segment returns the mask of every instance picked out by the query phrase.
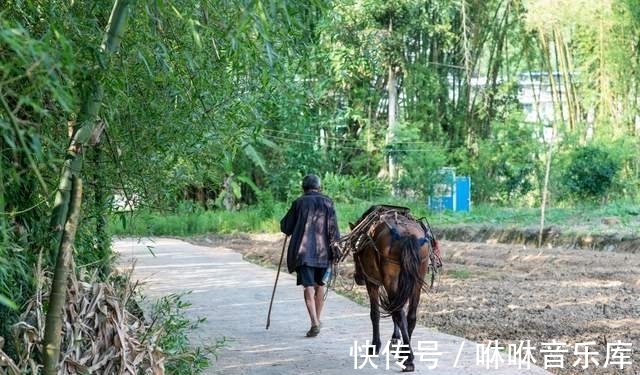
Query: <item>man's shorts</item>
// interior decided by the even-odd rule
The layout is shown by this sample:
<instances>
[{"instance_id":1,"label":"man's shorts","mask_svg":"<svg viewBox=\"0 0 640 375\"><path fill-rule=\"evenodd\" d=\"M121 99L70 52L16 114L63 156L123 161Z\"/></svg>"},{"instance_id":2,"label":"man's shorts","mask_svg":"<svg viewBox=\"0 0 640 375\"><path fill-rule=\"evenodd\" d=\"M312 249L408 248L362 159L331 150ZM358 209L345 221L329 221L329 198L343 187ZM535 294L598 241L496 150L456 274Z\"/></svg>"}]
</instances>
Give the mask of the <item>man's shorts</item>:
<instances>
[{"instance_id":1,"label":"man's shorts","mask_svg":"<svg viewBox=\"0 0 640 375\"><path fill-rule=\"evenodd\" d=\"M297 285L302 285L306 287L317 285L323 286L325 284L322 280L324 275L327 270L327 267L313 267L304 265L296 268L297 280Z\"/></svg>"}]
</instances>

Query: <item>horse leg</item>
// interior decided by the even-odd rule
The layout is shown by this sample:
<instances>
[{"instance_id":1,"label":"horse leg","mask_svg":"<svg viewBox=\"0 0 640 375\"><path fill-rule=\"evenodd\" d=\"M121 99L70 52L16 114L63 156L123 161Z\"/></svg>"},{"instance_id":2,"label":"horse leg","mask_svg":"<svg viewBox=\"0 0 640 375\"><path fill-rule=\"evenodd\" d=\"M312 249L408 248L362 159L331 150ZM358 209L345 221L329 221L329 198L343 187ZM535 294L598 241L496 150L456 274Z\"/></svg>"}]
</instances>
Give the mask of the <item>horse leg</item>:
<instances>
[{"instance_id":1,"label":"horse leg","mask_svg":"<svg viewBox=\"0 0 640 375\"><path fill-rule=\"evenodd\" d=\"M395 321L395 318L394 321L394 325L392 337L392 341L391 342L398 345L402 343L400 330L398 325Z\"/></svg>"},{"instance_id":2,"label":"horse leg","mask_svg":"<svg viewBox=\"0 0 640 375\"><path fill-rule=\"evenodd\" d=\"M411 347L411 340L410 335L408 332L408 326L407 315L404 309L400 309L393 313L392 316L394 321L394 325L398 325L402 338L403 345L396 348L404 358L406 354L406 359L403 363L403 372L412 372L415 370L414 359L414 354Z\"/></svg>"},{"instance_id":3,"label":"horse leg","mask_svg":"<svg viewBox=\"0 0 640 375\"><path fill-rule=\"evenodd\" d=\"M377 355L380 351L381 347L381 343L379 325L380 320L379 297L379 286L368 282L366 285L370 301L370 317L372 324L373 336L372 341L373 349L374 353L368 353L372 355Z\"/></svg>"},{"instance_id":4,"label":"horse leg","mask_svg":"<svg viewBox=\"0 0 640 375\"><path fill-rule=\"evenodd\" d=\"M363 272L359 254L357 252L353 254L355 268L354 273L354 280L357 285L365 285L366 281L366 279Z\"/></svg>"},{"instance_id":5,"label":"horse leg","mask_svg":"<svg viewBox=\"0 0 640 375\"><path fill-rule=\"evenodd\" d=\"M408 333L409 339L411 339L417 320L417 312L421 293L421 289L418 289L411 298L409 302L407 313Z\"/></svg>"},{"instance_id":6,"label":"horse leg","mask_svg":"<svg viewBox=\"0 0 640 375\"><path fill-rule=\"evenodd\" d=\"M418 305L414 295L410 300L408 307L407 318L407 330L409 339L411 341L412 333L416 325L417 319L417 309ZM396 319L394 319L394 328L392 336L392 343L398 344L402 343L401 331L398 323L396 323Z\"/></svg>"}]
</instances>

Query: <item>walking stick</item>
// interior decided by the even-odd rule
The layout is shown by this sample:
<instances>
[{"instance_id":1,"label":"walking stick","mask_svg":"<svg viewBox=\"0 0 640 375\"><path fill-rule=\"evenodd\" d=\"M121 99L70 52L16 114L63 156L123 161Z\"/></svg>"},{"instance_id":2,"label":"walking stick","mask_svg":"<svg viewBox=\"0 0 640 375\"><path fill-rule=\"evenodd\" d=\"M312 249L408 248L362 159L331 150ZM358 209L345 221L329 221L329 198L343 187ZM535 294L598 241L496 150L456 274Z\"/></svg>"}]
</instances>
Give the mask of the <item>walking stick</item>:
<instances>
[{"instance_id":1,"label":"walking stick","mask_svg":"<svg viewBox=\"0 0 640 375\"><path fill-rule=\"evenodd\" d=\"M287 235L284 240L280 260L278 267L275 281L272 294L268 312L266 327L267 331L269 329L270 323L270 318L272 307L279 275L283 258L285 250L288 237Z\"/></svg>"}]
</instances>

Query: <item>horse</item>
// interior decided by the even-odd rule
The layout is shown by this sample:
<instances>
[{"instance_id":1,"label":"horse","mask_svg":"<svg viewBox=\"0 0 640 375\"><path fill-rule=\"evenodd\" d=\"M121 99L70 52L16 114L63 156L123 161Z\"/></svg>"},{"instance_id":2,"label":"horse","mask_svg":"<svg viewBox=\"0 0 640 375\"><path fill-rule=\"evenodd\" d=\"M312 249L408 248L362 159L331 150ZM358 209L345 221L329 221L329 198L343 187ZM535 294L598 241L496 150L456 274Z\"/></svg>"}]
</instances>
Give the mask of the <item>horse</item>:
<instances>
[{"instance_id":1,"label":"horse","mask_svg":"<svg viewBox=\"0 0 640 375\"><path fill-rule=\"evenodd\" d=\"M352 254L356 270L355 274L356 284L366 285L370 303L370 315L373 331L372 348L373 355L379 354L382 347L379 325L381 307L385 316L392 316L394 328L390 343L403 354L404 361L400 363L403 372L415 371L414 355L411 345L411 337L416 324L418 306L422 292L426 287L425 277L430 269L434 274L442 265L439 254L438 244L429 225L412 217L408 208L388 205L376 205L369 208L354 225L350 223L351 232L340 239L339 244L344 259L348 253Z\"/></svg>"}]
</instances>

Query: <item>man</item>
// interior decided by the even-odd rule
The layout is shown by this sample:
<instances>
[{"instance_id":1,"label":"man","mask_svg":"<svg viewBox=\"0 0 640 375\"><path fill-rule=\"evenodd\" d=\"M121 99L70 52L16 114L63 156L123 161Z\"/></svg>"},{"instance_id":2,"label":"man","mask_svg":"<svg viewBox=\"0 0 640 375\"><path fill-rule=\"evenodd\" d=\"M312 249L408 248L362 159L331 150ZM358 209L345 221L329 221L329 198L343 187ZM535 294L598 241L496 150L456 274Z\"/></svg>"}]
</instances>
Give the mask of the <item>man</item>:
<instances>
[{"instance_id":1,"label":"man","mask_svg":"<svg viewBox=\"0 0 640 375\"><path fill-rule=\"evenodd\" d=\"M303 178L302 183L303 194L294 201L286 214L280 222L281 231L290 237L287 258L287 265L289 273L297 272L297 285L303 285L304 299L312 326L306 334L307 337L316 337L320 331L320 318L324 303L324 286L323 277L334 260L339 260L332 253L332 244L340 238L336 215L332 199L321 193L321 181L317 175L309 174Z\"/></svg>"}]
</instances>

